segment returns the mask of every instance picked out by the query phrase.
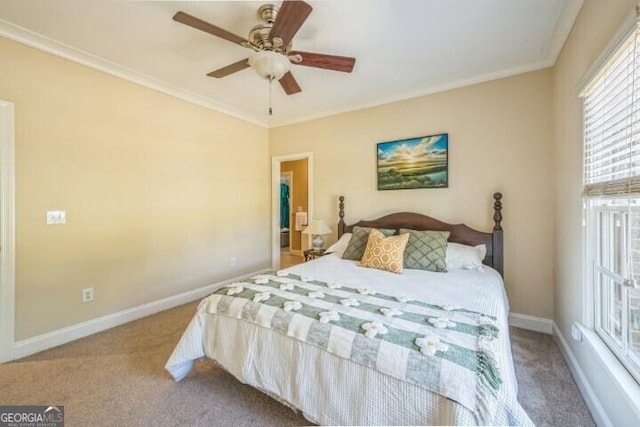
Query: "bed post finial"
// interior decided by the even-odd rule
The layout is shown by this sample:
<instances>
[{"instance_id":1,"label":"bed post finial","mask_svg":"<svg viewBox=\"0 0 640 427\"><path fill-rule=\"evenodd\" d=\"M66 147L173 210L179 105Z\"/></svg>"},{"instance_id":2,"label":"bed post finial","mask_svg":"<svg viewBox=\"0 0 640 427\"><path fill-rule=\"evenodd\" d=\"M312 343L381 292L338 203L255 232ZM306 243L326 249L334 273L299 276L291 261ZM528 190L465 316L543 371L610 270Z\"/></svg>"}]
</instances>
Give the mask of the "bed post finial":
<instances>
[{"instance_id":1,"label":"bed post finial","mask_svg":"<svg viewBox=\"0 0 640 427\"><path fill-rule=\"evenodd\" d=\"M502 207L502 203L501 201L502 197L502 193L498 192L493 194L494 201L494 213L493 217L494 223L494 230L502 230L501 222L502 220L502 212L501 214Z\"/></svg>"},{"instance_id":2,"label":"bed post finial","mask_svg":"<svg viewBox=\"0 0 640 427\"><path fill-rule=\"evenodd\" d=\"M502 219L502 193L497 192L493 194L494 202L494 214L493 218L494 222L494 226L492 236L492 259L493 268L496 269L504 278L504 260L503 237L503 230L501 225Z\"/></svg>"},{"instance_id":3,"label":"bed post finial","mask_svg":"<svg viewBox=\"0 0 640 427\"><path fill-rule=\"evenodd\" d=\"M344 196L339 196L339 212L338 233L338 238L339 238L343 235L345 230L344 213Z\"/></svg>"}]
</instances>

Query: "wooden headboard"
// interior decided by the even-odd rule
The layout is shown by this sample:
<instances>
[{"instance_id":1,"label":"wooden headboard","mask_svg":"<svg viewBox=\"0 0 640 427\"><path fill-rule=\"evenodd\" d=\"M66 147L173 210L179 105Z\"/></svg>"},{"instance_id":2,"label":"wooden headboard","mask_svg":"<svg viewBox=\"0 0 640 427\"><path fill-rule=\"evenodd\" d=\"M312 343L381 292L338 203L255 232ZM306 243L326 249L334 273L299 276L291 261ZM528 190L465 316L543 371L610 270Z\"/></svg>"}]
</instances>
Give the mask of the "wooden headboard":
<instances>
[{"instance_id":1,"label":"wooden headboard","mask_svg":"<svg viewBox=\"0 0 640 427\"><path fill-rule=\"evenodd\" d=\"M354 226L395 229L397 234L400 228L419 230L450 231L450 236L448 241L473 246L482 244L486 245L487 253L483 263L495 269L504 277L503 262L503 230L501 225L502 219L502 194L498 192L493 194L494 201L493 205L494 215L493 213L494 226L492 232L482 232L471 228L464 224L449 224L425 215L409 212L393 213L374 220L362 220L347 226L344 221L344 196L339 196L339 208L338 239L346 232L351 232Z\"/></svg>"}]
</instances>

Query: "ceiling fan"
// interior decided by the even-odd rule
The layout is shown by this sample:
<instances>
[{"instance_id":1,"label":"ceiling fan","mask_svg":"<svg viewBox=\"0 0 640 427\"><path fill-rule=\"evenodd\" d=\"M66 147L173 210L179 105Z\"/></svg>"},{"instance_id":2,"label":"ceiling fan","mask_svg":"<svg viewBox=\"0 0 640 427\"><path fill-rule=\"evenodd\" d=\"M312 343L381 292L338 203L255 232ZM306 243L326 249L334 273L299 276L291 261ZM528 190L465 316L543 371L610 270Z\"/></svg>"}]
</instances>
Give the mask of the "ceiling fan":
<instances>
[{"instance_id":1,"label":"ceiling fan","mask_svg":"<svg viewBox=\"0 0 640 427\"><path fill-rule=\"evenodd\" d=\"M181 11L176 13L172 19L178 22L208 33L254 51L254 53L249 57L206 74L212 77L221 78L242 70L251 67L261 76L271 81L277 79L286 93L290 95L300 92L300 87L290 70L292 64L351 73L355 63L355 58L340 56L306 52L293 50L292 42L293 38L312 11L312 7L304 1L290 0L284 0L280 6L273 4L266 4L261 6L258 11L258 15L263 22L252 28L247 39L236 35L214 25Z\"/></svg>"}]
</instances>

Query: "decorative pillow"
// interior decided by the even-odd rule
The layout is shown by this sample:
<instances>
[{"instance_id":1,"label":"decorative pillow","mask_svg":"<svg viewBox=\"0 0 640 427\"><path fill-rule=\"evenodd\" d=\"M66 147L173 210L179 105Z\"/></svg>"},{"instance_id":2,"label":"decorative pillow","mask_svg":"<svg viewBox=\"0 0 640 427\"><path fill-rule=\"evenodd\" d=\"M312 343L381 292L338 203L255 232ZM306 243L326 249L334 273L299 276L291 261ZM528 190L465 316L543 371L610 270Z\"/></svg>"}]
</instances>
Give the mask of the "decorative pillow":
<instances>
[{"instance_id":1,"label":"decorative pillow","mask_svg":"<svg viewBox=\"0 0 640 427\"><path fill-rule=\"evenodd\" d=\"M341 236L339 240L332 245L327 249L326 248L325 254L336 253L341 256L345 251L348 245L352 235L352 233L346 233Z\"/></svg>"},{"instance_id":2,"label":"decorative pillow","mask_svg":"<svg viewBox=\"0 0 640 427\"><path fill-rule=\"evenodd\" d=\"M404 254L404 267L409 268L426 270L438 272L446 271L447 267L446 260L446 256L447 240L450 234L449 232L435 231L421 231L405 229L400 229L400 233L409 233L410 235Z\"/></svg>"},{"instance_id":3,"label":"decorative pillow","mask_svg":"<svg viewBox=\"0 0 640 427\"><path fill-rule=\"evenodd\" d=\"M373 228L356 226L352 229L352 236L345 251L342 255L342 259L355 260L361 260L365 250L370 232ZM390 236L394 234L396 230L388 229L380 229L380 230L384 236Z\"/></svg>"},{"instance_id":4,"label":"decorative pillow","mask_svg":"<svg viewBox=\"0 0 640 427\"><path fill-rule=\"evenodd\" d=\"M449 243L446 252L446 259L447 269L466 269L483 271L483 266L482 262L486 255L486 247L484 244L475 246L476 247L455 243Z\"/></svg>"},{"instance_id":5,"label":"decorative pillow","mask_svg":"<svg viewBox=\"0 0 640 427\"><path fill-rule=\"evenodd\" d=\"M409 238L409 234L403 234L396 236L385 237L380 231L375 229L370 232L367 244L359 266L389 271L395 273L402 273L403 269L403 255Z\"/></svg>"}]
</instances>

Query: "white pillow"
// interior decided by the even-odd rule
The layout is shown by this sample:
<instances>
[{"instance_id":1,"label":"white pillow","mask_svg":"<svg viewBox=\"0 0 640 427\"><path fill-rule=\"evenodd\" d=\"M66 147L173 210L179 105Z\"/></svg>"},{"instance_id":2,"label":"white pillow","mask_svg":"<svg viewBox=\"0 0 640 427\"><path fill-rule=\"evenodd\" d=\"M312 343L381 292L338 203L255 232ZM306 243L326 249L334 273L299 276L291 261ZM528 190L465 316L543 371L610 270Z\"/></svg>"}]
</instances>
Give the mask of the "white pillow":
<instances>
[{"instance_id":1,"label":"white pillow","mask_svg":"<svg viewBox=\"0 0 640 427\"><path fill-rule=\"evenodd\" d=\"M336 253L341 256L342 256L348 245L352 235L352 233L346 233L341 236L339 240L328 248L325 252L327 254L332 253Z\"/></svg>"},{"instance_id":2,"label":"white pillow","mask_svg":"<svg viewBox=\"0 0 640 427\"><path fill-rule=\"evenodd\" d=\"M476 246L475 247L456 243L449 242L447 245L446 256L446 264L448 270L455 269L463 269L483 271L483 266L482 262L486 255L486 247L484 244Z\"/></svg>"}]
</instances>

